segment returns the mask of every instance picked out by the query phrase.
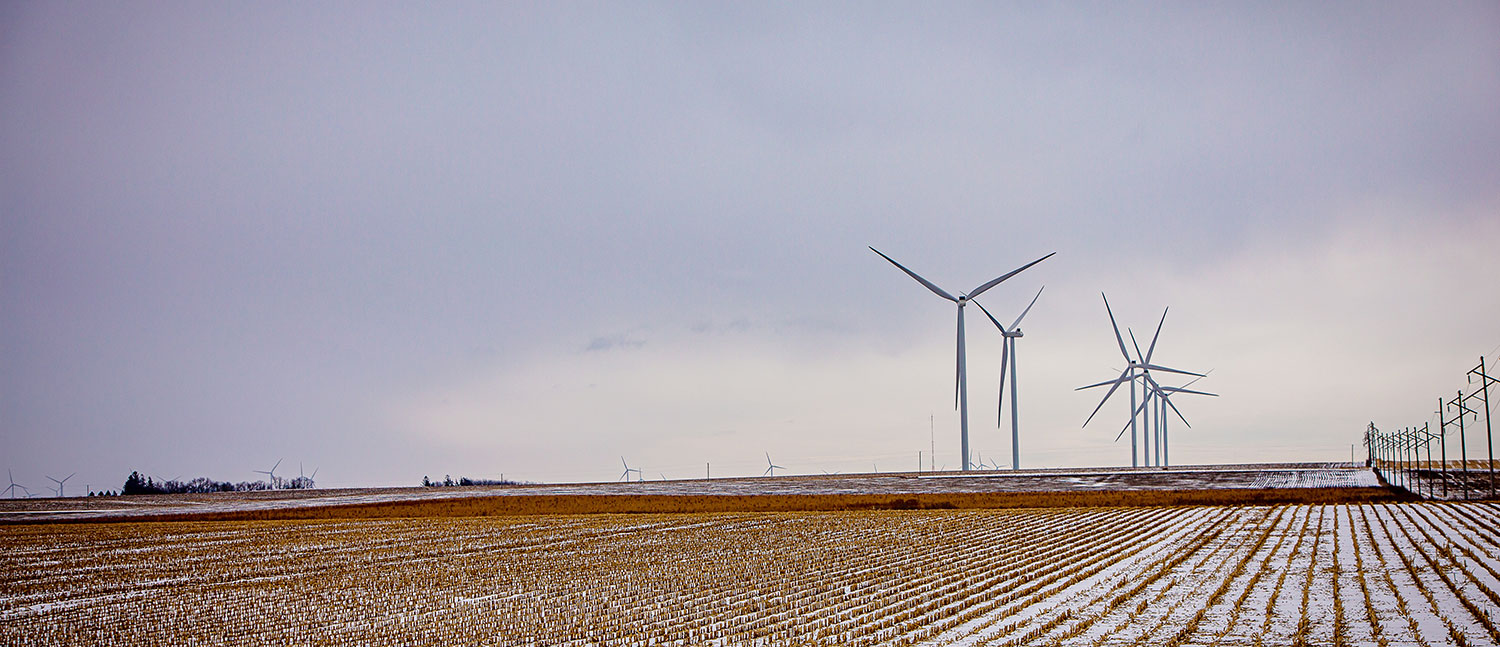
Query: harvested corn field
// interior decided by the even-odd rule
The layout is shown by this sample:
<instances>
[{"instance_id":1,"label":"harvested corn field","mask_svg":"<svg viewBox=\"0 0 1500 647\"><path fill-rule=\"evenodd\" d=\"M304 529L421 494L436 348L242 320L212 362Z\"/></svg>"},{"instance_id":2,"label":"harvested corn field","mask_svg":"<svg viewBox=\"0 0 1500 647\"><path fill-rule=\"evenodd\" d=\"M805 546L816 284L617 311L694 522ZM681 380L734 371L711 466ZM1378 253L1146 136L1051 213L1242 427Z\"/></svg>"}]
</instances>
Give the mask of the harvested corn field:
<instances>
[{"instance_id":1,"label":"harvested corn field","mask_svg":"<svg viewBox=\"0 0 1500 647\"><path fill-rule=\"evenodd\" d=\"M532 644L1125 645L1293 644L1422 645L1500 643L1500 508L1492 504L1407 504L1166 507L688 515L619 515L324 521L19 525L0 528L0 644L178 645L189 644Z\"/></svg>"}]
</instances>

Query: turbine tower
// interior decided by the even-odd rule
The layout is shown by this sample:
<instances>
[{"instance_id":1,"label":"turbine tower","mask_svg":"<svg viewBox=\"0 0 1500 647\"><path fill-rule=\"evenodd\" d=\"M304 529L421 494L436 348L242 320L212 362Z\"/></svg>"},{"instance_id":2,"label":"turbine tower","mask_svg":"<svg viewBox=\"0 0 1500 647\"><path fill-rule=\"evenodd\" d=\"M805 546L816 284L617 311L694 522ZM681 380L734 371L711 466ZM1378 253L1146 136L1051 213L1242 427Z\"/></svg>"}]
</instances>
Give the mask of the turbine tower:
<instances>
[{"instance_id":1,"label":"turbine tower","mask_svg":"<svg viewBox=\"0 0 1500 647\"><path fill-rule=\"evenodd\" d=\"M1057 252L1052 252L1015 270L980 285L966 294L952 295L874 248L870 249L894 265L935 294L957 304L957 359L955 404L960 413L961 431L961 448L963 471L970 471L968 428L966 376L966 352L964 330L964 308L968 302L1003 281L1048 258Z\"/></svg>"},{"instance_id":2,"label":"turbine tower","mask_svg":"<svg viewBox=\"0 0 1500 647\"><path fill-rule=\"evenodd\" d=\"M1042 287L1033 299L1007 330L997 319L975 300L984 313L1000 331L1003 337L1002 354L1002 361L999 379L999 390L997 414L997 429L1003 426L1003 408L1006 376L1008 363L1010 372L1012 400L1012 470L1019 470L1018 431L1018 406L1017 383L1018 364L1016 362L1015 340L1023 336L1019 325L1039 297L1045 286Z\"/></svg>"},{"instance_id":3,"label":"turbine tower","mask_svg":"<svg viewBox=\"0 0 1500 647\"><path fill-rule=\"evenodd\" d=\"M1200 377L1204 375L1152 364L1151 360L1166 314L1165 309L1148 351L1139 359L1131 357L1125 346L1106 296L1102 294L1118 347L1127 363L1126 367L1116 379L1080 387L1074 390L1083 390L1108 385L1110 389L1082 426L1086 426L1115 392L1120 385L1128 381L1130 385L1131 401L1130 405L1131 415L1129 426L1131 432L1132 460L1132 467L1139 467L1139 439L1137 429L1137 405L1135 381L1139 379L1143 382L1142 390L1144 398L1150 378L1148 372L1152 370Z\"/></svg>"}]
</instances>

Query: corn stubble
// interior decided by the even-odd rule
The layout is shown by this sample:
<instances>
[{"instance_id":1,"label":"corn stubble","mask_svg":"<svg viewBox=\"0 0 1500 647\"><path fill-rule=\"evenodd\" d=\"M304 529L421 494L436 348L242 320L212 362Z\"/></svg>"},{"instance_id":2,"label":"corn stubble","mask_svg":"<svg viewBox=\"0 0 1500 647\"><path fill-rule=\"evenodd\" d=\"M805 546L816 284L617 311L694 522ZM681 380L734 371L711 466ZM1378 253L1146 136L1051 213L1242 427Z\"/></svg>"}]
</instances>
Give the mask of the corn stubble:
<instances>
[{"instance_id":1,"label":"corn stubble","mask_svg":"<svg viewBox=\"0 0 1500 647\"><path fill-rule=\"evenodd\" d=\"M1500 596L1500 508L1493 504L1365 504L1033 508L1029 509L531 516L27 525L0 528L0 644L180 645L184 644L433 645L868 645L977 644L1007 645L1500 644L1495 625Z\"/></svg>"}]
</instances>

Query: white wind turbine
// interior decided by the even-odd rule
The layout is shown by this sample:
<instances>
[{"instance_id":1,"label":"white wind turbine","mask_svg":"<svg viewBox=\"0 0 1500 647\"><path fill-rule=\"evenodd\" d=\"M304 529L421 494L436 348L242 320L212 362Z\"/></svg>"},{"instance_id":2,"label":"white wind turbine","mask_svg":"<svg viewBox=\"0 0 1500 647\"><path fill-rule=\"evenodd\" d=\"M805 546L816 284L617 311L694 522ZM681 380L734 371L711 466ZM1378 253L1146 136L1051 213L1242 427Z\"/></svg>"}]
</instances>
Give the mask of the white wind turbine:
<instances>
[{"instance_id":1,"label":"white wind turbine","mask_svg":"<svg viewBox=\"0 0 1500 647\"><path fill-rule=\"evenodd\" d=\"M270 489L277 489L277 483L274 471L284 459L279 459L274 466L268 471L252 470L256 473L265 474L270 478Z\"/></svg>"},{"instance_id":2,"label":"white wind turbine","mask_svg":"<svg viewBox=\"0 0 1500 647\"><path fill-rule=\"evenodd\" d=\"M774 478L775 474L774 470L779 469L787 469L781 466L776 465L772 462L767 451L766 456L768 467L765 472L763 472L762 476L770 476Z\"/></svg>"},{"instance_id":3,"label":"white wind turbine","mask_svg":"<svg viewBox=\"0 0 1500 647\"><path fill-rule=\"evenodd\" d=\"M1150 378L1148 372L1153 370L1199 377L1204 375L1152 364L1151 360L1166 314L1165 309L1147 353L1141 359L1132 358L1126 348L1106 296L1104 300L1108 312L1119 349L1127 363L1126 367L1116 379L1080 387L1076 391L1108 385L1110 389L1083 425L1087 425L1123 382L1130 382L1131 401L1130 405L1131 417L1129 424L1132 440L1132 467L1139 467L1139 439L1137 433L1137 404L1135 383L1138 378L1143 381L1142 391L1149 387Z\"/></svg>"},{"instance_id":4,"label":"white wind turbine","mask_svg":"<svg viewBox=\"0 0 1500 647\"><path fill-rule=\"evenodd\" d=\"M1160 400L1174 411L1187 427L1192 428L1170 399L1170 394L1183 393L1213 397L1218 397L1217 394L1207 392L1190 390L1185 387L1197 381L1195 380L1181 387L1164 387L1159 390ZM1167 419L1164 408L1160 416L1160 426L1158 444L1161 453L1160 464L1166 466L1170 466L1169 453L1170 444L1168 434Z\"/></svg>"},{"instance_id":5,"label":"white wind turbine","mask_svg":"<svg viewBox=\"0 0 1500 647\"><path fill-rule=\"evenodd\" d=\"M59 480L48 475L47 478L57 484L57 489L56 489L59 498L64 497L64 490L65 482L73 477L77 473L75 472L64 478Z\"/></svg>"},{"instance_id":6,"label":"white wind turbine","mask_svg":"<svg viewBox=\"0 0 1500 647\"><path fill-rule=\"evenodd\" d=\"M9 484L5 491L10 498L15 498L15 490L19 488L27 493L28 498L30 495L29 489L22 485L15 483L13 479L13 475L9 469L7 469L8 474Z\"/></svg>"},{"instance_id":7,"label":"white wind turbine","mask_svg":"<svg viewBox=\"0 0 1500 647\"><path fill-rule=\"evenodd\" d=\"M999 380L999 390L997 414L997 428L1003 426L1003 409L1005 385L1008 364L1010 369L1012 412L1012 470L1019 470L1018 431L1018 406L1017 383L1018 366L1016 359L1015 340L1023 336L1019 325L1039 297L1045 286L1042 287L1033 299L1007 330L997 319L976 301L984 313L1000 331L1003 337L1002 358Z\"/></svg>"},{"instance_id":8,"label":"white wind turbine","mask_svg":"<svg viewBox=\"0 0 1500 647\"><path fill-rule=\"evenodd\" d=\"M638 476L637 480L642 481L643 477L639 468L630 468L623 457L621 456L622 465L624 466L624 471L619 481L628 481L629 475L633 472Z\"/></svg>"},{"instance_id":9,"label":"white wind turbine","mask_svg":"<svg viewBox=\"0 0 1500 647\"><path fill-rule=\"evenodd\" d=\"M1152 443L1155 451L1148 449L1148 462L1157 466L1169 466L1168 417L1166 408L1170 408L1187 427L1191 428L1190 423L1170 399L1171 395L1178 393L1218 397L1217 394L1187 388L1203 378L1198 377L1180 387L1163 387L1147 373L1144 377L1149 392L1140 407L1136 409L1137 414L1147 412L1148 406L1154 404L1146 418L1149 422L1154 419L1154 424L1148 424L1153 435ZM1121 429L1120 436L1128 427L1128 422L1126 427Z\"/></svg>"},{"instance_id":10,"label":"white wind turbine","mask_svg":"<svg viewBox=\"0 0 1500 647\"><path fill-rule=\"evenodd\" d=\"M968 435L968 427L966 377L966 353L964 329L964 308L968 302L994 286L1057 253L1052 252L1013 271L980 285L966 294L952 295L870 246L870 249L897 267L938 296L953 302L957 305L957 337L956 408L960 411L961 433L961 450L963 470L968 472L971 468Z\"/></svg>"}]
</instances>

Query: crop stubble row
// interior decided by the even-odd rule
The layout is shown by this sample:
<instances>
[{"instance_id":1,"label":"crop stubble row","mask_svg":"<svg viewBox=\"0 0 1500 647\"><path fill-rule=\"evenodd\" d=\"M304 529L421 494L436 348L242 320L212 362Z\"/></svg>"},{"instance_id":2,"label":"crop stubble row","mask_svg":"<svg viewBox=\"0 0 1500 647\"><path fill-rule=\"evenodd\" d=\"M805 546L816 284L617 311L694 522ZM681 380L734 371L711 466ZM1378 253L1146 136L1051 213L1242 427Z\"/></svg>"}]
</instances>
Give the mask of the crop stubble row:
<instances>
[{"instance_id":1,"label":"crop stubble row","mask_svg":"<svg viewBox=\"0 0 1500 647\"><path fill-rule=\"evenodd\" d=\"M549 644L793 644L868 645L953 644L1207 645L1214 644L1500 644L1500 507L1449 503L744 514L610 515L517 518L11 526L0 529L0 643L7 644Z\"/></svg>"}]
</instances>

